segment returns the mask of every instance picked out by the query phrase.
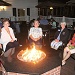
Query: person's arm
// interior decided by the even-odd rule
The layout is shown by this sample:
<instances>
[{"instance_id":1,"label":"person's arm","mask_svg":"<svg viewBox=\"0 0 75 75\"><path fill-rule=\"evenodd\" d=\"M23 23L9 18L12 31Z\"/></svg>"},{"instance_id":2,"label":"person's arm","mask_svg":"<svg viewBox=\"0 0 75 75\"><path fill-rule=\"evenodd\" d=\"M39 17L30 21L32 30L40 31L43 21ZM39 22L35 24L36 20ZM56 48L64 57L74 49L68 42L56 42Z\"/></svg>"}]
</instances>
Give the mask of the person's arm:
<instances>
[{"instance_id":1,"label":"person's arm","mask_svg":"<svg viewBox=\"0 0 75 75\"><path fill-rule=\"evenodd\" d=\"M55 34L54 36L54 40L57 39L58 36L60 32L60 29L58 29Z\"/></svg>"},{"instance_id":2,"label":"person's arm","mask_svg":"<svg viewBox=\"0 0 75 75\"><path fill-rule=\"evenodd\" d=\"M36 39L38 40L42 38L43 33L42 32L42 28L39 28L40 32L39 33L39 37Z\"/></svg>"},{"instance_id":3,"label":"person's arm","mask_svg":"<svg viewBox=\"0 0 75 75\"><path fill-rule=\"evenodd\" d=\"M57 42L59 42L59 40L57 39L54 40Z\"/></svg>"},{"instance_id":4,"label":"person's arm","mask_svg":"<svg viewBox=\"0 0 75 75\"><path fill-rule=\"evenodd\" d=\"M0 43L0 47L2 50L2 45Z\"/></svg>"},{"instance_id":5,"label":"person's arm","mask_svg":"<svg viewBox=\"0 0 75 75\"><path fill-rule=\"evenodd\" d=\"M33 26L31 29L30 27L29 36L32 40L36 41L36 39L32 36L33 32Z\"/></svg>"},{"instance_id":6,"label":"person's arm","mask_svg":"<svg viewBox=\"0 0 75 75\"><path fill-rule=\"evenodd\" d=\"M10 28L10 32L11 36L13 39L12 38L11 42L16 40L17 42L17 38L15 38L14 32L12 28Z\"/></svg>"},{"instance_id":7,"label":"person's arm","mask_svg":"<svg viewBox=\"0 0 75 75\"><path fill-rule=\"evenodd\" d=\"M36 39L31 35L29 36L32 40L37 41L37 39Z\"/></svg>"},{"instance_id":8,"label":"person's arm","mask_svg":"<svg viewBox=\"0 0 75 75\"><path fill-rule=\"evenodd\" d=\"M66 45L69 46L71 43L70 42Z\"/></svg>"},{"instance_id":9,"label":"person's arm","mask_svg":"<svg viewBox=\"0 0 75 75\"><path fill-rule=\"evenodd\" d=\"M63 30L60 36L61 36L60 41L61 41L66 45L68 42L69 36L69 32L66 28L65 30Z\"/></svg>"}]
</instances>

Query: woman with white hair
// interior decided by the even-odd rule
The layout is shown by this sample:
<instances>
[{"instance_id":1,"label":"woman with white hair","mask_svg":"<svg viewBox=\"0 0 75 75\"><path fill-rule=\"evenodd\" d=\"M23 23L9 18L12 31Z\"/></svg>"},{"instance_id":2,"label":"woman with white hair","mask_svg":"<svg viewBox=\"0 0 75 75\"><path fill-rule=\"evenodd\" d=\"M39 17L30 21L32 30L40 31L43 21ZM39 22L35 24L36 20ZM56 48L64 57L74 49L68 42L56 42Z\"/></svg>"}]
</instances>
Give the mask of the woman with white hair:
<instances>
[{"instance_id":1,"label":"woman with white hair","mask_svg":"<svg viewBox=\"0 0 75 75\"><path fill-rule=\"evenodd\" d=\"M61 29L58 29L58 30L55 35L54 38L54 39L51 43L51 48L55 49L56 51L59 47L60 46L63 44L67 44L67 40L69 36L69 32L67 28L66 27L66 22L61 22L60 26L61 24Z\"/></svg>"}]
</instances>

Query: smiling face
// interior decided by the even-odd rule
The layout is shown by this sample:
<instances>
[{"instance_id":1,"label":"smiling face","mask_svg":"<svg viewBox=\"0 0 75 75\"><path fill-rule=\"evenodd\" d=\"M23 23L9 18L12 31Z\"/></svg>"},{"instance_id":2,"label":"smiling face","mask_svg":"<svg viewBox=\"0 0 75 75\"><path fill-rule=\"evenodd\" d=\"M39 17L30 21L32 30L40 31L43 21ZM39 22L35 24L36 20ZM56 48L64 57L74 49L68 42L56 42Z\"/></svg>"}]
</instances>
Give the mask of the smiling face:
<instances>
[{"instance_id":1,"label":"smiling face","mask_svg":"<svg viewBox=\"0 0 75 75\"><path fill-rule=\"evenodd\" d=\"M64 22L62 23L61 24L61 28L64 29L66 25Z\"/></svg>"},{"instance_id":2,"label":"smiling face","mask_svg":"<svg viewBox=\"0 0 75 75\"><path fill-rule=\"evenodd\" d=\"M10 25L9 21L4 21L3 24L4 27L6 28L10 26Z\"/></svg>"},{"instance_id":3,"label":"smiling face","mask_svg":"<svg viewBox=\"0 0 75 75\"><path fill-rule=\"evenodd\" d=\"M39 24L39 22L38 21L34 21L34 27L37 28L38 28Z\"/></svg>"}]
</instances>

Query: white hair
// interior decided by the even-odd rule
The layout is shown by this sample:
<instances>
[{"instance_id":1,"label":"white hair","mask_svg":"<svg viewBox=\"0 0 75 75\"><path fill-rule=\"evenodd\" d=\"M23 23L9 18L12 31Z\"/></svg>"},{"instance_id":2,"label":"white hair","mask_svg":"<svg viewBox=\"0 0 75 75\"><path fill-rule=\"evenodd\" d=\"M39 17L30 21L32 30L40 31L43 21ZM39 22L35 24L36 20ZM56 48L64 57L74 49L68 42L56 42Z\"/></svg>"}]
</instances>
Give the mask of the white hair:
<instances>
[{"instance_id":1,"label":"white hair","mask_svg":"<svg viewBox=\"0 0 75 75\"><path fill-rule=\"evenodd\" d=\"M66 26L66 22L61 22L60 25L63 24Z\"/></svg>"}]
</instances>

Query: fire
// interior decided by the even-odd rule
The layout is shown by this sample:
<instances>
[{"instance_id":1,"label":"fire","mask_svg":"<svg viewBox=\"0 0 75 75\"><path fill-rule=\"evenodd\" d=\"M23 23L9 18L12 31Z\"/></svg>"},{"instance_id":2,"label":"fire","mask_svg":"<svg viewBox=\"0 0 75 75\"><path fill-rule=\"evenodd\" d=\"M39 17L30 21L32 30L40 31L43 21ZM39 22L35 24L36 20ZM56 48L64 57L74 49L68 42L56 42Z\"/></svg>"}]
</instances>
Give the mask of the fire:
<instances>
[{"instance_id":1,"label":"fire","mask_svg":"<svg viewBox=\"0 0 75 75\"><path fill-rule=\"evenodd\" d=\"M30 50L28 50L28 48L25 50L20 51L17 56L19 60L26 62L31 62L35 64L42 60L46 57L46 55L43 51L39 50L36 50L35 46L32 46L34 47Z\"/></svg>"}]
</instances>

